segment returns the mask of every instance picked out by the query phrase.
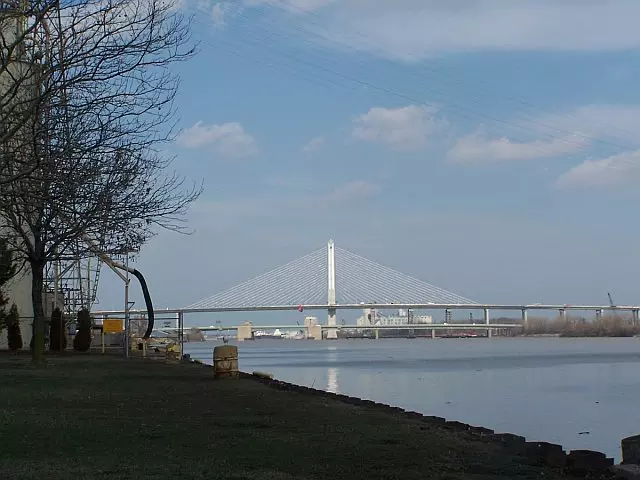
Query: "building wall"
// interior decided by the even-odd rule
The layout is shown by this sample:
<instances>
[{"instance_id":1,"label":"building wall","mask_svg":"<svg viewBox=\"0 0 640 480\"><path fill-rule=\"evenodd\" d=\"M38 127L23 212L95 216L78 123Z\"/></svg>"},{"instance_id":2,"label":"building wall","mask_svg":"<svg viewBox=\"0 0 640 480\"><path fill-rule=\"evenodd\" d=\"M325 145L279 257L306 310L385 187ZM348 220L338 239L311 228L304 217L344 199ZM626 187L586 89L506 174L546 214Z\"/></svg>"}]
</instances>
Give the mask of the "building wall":
<instances>
[{"instance_id":1,"label":"building wall","mask_svg":"<svg viewBox=\"0 0 640 480\"><path fill-rule=\"evenodd\" d=\"M357 319L356 324L358 326L373 326L378 325L383 326L406 325L408 324L408 319L406 315L406 311L399 311L398 316L383 316L380 312L369 309L364 309L362 316ZM420 325L431 324L433 323L432 316L426 315L412 315L411 320L412 324Z\"/></svg>"},{"instance_id":2,"label":"building wall","mask_svg":"<svg viewBox=\"0 0 640 480\"><path fill-rule=\"evenodd\" d=\"M23 348L28 348L32 335L33 310L31 294L31 273L27 266L24 271L20 272L8 285L5 285L4 292L8 298L9 302L7 309L13 304L17 306L20 317L21 331L23 342ZM44 292L43 295L43 303L45 319L51 318L55 303L53 293ZM4 349L8 348L6 330L3 329L0 333L0 349ZM57 300L57 304L61 309L64 304L64 297L59 295ZM0 237L2 232L0 227Z\"/></svg>"},{"instance_id":3,"label":"building wall","mask_svg":"<svg viewBox=\"0 0 640 480\"><path fill-rule=\"evenodd\" d=\"M21 272L5 286L4 291L9 300L8 309L13 303L17 306L20 317L21 330L24 348L28 348L32 333L33 311L31 297L31 277L29 269L27 268ZM7 341L6 328L0 332L0 349L7 349ZM0 236L3 230L0 227Z\"/></svg>"},{"instance_id":4,"label":"building wall","mask_svg":"<svg viewBox=\"0 0 640 480\"><path fill-rule=\"evenodd\" d=\"M31 89L29 85L35 86L36 75L32 65L20 61L24 50L18 49L12 63L8 67L7 73L0 75L0 92L5 92L15 86L15 82L19 81L24 87L24 94L20 91L2 104L5 113L2 117L2 122L8 124L15 118L22 120L25 114L32 111L32 106L29 97L37 91ZM31 275L27 266L9 284L4 286L4 290L9 300L8 309L13 303L17 306L21 320L21 330L24 348L28 348L32 333L33 311L31 297ZM5 44L11 44L18 36L23 19L5 8L0 10L0 34ZM3 146L9 151L18 152L24 152L25 146L23 140L24 136L17 134L14 139ZM0 349L7 347L6 328L0 334ZM3 233L3 226L0 224L0 237Z\"/></svg>"},{"instance_id":5,"label":"building wall","mask_svg":"<svg viewBox=\"0 0 640 480\"><path fill-rule=\"evenodd\" d=\"M16 305L21 318L29 319L33 319L33 312L31 296L31 275L28 266L24 271L20 272L16 277L9 282L8 286L5 286L5 292L8 296L9 300L9 306L15 302Z\"/></svg>"}]
</instances>

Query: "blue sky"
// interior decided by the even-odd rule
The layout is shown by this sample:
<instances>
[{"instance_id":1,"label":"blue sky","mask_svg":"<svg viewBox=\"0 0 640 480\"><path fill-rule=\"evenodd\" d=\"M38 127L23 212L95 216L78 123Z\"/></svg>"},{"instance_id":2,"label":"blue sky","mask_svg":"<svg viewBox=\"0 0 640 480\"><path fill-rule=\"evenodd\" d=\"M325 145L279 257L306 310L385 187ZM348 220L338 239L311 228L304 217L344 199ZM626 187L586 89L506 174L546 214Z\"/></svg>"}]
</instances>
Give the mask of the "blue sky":
<instances>
[{"instance_id":1,"label":"blue sky","mask_svg":"<svg viewBox=\"0 0 640 480\"><path fill-rule=\"evenodd\" d=\"M194 181L204 180L205 192L189 213L190 237L163 231L144 248L135 264L147 276L157 307L183 307L325 245L330 236L344 248L469 298L488 303L606 303L609 290L617 303L637 303L640 256L637 246L640 167L640 91L640 33L635 24L640 8L636 0L601 1L501 0L285 0L206 1L184 0L181 9L195 16L194 37L202 43L199 55L179 68L183 79L177 102L181 133L170 149L176 156L175 168ZM97 309L121 307L123 286L115 275L103 274ZM136 287L132 289L138 307L143 304Z\"/></svg>"}]
</instances>

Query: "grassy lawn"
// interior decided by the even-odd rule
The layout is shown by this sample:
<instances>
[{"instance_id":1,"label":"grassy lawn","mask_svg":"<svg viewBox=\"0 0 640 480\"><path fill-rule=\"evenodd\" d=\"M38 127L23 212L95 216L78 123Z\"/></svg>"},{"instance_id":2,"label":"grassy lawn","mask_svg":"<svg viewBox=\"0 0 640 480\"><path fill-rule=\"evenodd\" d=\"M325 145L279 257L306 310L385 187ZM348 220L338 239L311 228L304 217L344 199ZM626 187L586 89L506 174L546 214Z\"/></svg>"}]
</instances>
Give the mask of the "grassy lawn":
<instances>
[{"instance_id":1,"label":"grassy lawn","mask_svg":"<svg viewBox=\"0 0 640 480\"><path fill-rule=\"evenodd\" d=\"M175 479L403 479L562 479L562 475L531 465L495 444L371 408L348 405L335 400L302 393L279 391L251 380L213 380L211 369L191 365L105 357L96 354L83 356L49 357L45 367L33 368L25 356L0 355L0 479L138 479L142 478Z\"/></svg>"}]
</instances>

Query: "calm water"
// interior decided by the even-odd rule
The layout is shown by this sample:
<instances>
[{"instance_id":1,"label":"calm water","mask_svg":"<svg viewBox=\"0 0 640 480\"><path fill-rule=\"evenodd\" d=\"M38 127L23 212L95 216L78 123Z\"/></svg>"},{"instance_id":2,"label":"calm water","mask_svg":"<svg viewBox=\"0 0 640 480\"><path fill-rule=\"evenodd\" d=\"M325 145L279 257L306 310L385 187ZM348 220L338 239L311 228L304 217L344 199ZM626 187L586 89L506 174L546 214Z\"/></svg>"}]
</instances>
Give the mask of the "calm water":
<instances>
[{"instance_id":1,"label":"calm water","mask_svg":"<svg viewBox=\"0 0 640 480\"><path fill-rule=\"evenodd\" d=\"M568 339L552 338L506 339L490 339L341 340L328 342L269 340L239 343L239 364L242 371L258 370L273 373L278 379L373 400L501 431L523 435L529 440L541 440L559 443L569 449L585 448L598 450L620 459L620 439L640 433L640 339ZM211 364L213 347L221 342L185 344L185 352Z\"/></svg>"}]
</instances>

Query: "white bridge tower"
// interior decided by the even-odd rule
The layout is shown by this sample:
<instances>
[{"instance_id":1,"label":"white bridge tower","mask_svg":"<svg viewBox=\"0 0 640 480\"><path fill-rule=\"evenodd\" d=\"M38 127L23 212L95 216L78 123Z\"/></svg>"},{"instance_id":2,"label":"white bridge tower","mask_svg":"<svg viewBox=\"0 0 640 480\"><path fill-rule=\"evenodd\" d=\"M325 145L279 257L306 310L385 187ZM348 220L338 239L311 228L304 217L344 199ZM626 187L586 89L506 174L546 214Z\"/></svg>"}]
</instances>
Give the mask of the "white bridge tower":
<instances>
[{"instance_id":1,"label":"white bridge tower","mask_svg":"<svg viewBox=\"0 0 640 480\"><path fill-rule=\"evenodd\" d=\"M327 251L328 255L327 257L328 285L327 299L328 309L328 326L331 327L336 327L336 308L331 307L336 305L336 276L335 249L334 242L331 238L328 243ZM327 339L337 339L337 330L334 328L329 328L327 331Z\"/></svg>"}]
</instances>

